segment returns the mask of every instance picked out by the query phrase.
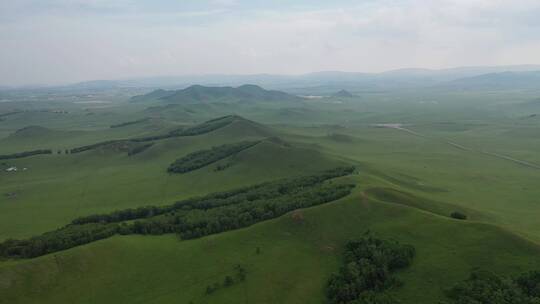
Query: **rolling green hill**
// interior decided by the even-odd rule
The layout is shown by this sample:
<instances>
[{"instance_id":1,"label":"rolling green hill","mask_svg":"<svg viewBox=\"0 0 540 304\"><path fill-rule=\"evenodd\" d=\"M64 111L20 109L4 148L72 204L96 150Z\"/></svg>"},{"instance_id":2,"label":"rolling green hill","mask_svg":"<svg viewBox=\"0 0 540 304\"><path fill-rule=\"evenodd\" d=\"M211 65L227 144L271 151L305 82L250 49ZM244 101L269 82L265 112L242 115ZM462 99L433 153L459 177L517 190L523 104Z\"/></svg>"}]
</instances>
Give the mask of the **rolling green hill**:
<instances>
[{"instance_id":1,"label":"rolling green hill","mask_svg":"<svg viewBox=\"0 0 540 304\"><path fill-rule=\"evenodd\" d=\"M0 171L1 186L0 217L0 238L26 237L57 228L67 223L75 217L90 214L148 205L163 205L186 197L230 189L280 178L310 173L338 166L345 163L316 151L293 143L286 144L276 139L267 139L257 146L221 160L213 164L183 175L169 175L166 170L174 160L189 153L240 140L263 139L280 134L269 128L248 120L233 116L229 124L217 130L197 136L176 137L155 141L153 146L133 156L112 145L75 154L56 154L11 160L6 165L29 168L16 174ZM225 166L226 170L216 171L216 166ZM41 204L45 199L48 204Z\"/></svg>"},{"instance_id":2,"label":"rolling green hill","mask_svg":"<svg viewBox=\"0 0 540 304\"><path fill-rule=\"evenodd\" d=\"M293 211L246 227L188 240L170 232L164 235L120 235L31 259L0 259L0 303L325 303L325 283L342 264L344 245L370 231L374 236L413 245L417 254L411 266L395 273L404 285L389 292L403 303L449 303L444 291L467 278L473 269L490 270L505 277L540 268L539 180L540 170L529 164L539 163L540 140L535 136L540 125L535 107L520 107L522 103L536 100L539 95L528 92L462 92L442 93L429 90L416 92L365 92L349 98L328 97L301 102L268 97L256 87L207 90L203 86L186 91L159 91L141 102L122 101L101 109L68 102L69 113L27 112L6 116L0 123L0 155L48 148L63 152L0 161L0 242L11 238L24 239L63 227L82 217L147 206L159 208L209 194L299 177L338 167L355 166L355 173L327 182L331 185L355 184L352 194L335 201ZM171 163L212 149L247 142L256 144L202 162L181 175L166 172ZM245 279L225 286L226 276L235 277L240 266L245 272ZM38 107L60 108L59 102L45 102ZM467 216L466 220L452 219L451 214L457 211ZM66 155L65 149L92 147ZM217 283L220 287L210 293L205 292ZM12 167L27 169L14 172L5 170ZM296 200L290 199L287 206L294 206ZM161 100L177 95L175 101Z\"/></svg>"},{"instance_id":3,"label":"rolling green hill","mask_svg":"<svg viewBox=\"0 0 540 304\"><path fill-rule=\"evenodd\" d=\"M156 101L168 103L178 103L185 104L206 102L204 103L219 102L242 102L246 103L261 102L298 102L303 100L302 98L279 91L267 90L255 85L243 85L235 88L231 87L207 87L199 85L194 85L185 89L173 91L168 91L160 89L141 96L136 96L131 99L132 102L152 101Z\"/></svg>"},{"instance_id":4,"label":"rolling green hill","mask_svg":"<svg viewBox=\"0 0 540 304\"><path fill-rule=\"evenodd\" d=\"M324 303L324 284L329 275L337 269L342 246L349 239L360 236L368 229L381 236L398 240L416 246L417 256L411 267L397 274L406 284L392 293L404 303L433 303L444 298L443 292L457 281L465 279L472 268L479 267L511 275L540 265L540 247L493 226L454 220L394 204L383 203L363 197L359 188L353 195L332 204L294 212L283 217L240 230L189 241L180 241L174 236L125 236L113 238L33 260L10 262L0 265L2 303L61 303L73 301L80 303L117 303L129 298L132 303L227 303L236 302L275 303ZM234 267L240 263L247 273L245 281L208 295L204 293L206 286L223 281L225 276L234 274ZM354 178L361 185L370 183L364 178Z\"/></svg>"}]
</instances>

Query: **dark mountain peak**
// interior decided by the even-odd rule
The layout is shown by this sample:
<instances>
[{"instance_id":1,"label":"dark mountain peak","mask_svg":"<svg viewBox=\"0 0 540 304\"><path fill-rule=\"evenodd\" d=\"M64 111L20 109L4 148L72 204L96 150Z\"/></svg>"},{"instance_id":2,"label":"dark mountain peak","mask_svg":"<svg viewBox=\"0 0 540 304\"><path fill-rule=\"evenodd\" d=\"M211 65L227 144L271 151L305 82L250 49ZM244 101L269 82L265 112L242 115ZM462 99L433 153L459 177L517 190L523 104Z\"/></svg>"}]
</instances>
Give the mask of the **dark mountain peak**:
<instances>
[{"instance_id":1,"label":"dark mountain peak","mask_svg":"<svg viewBox=\"0 0 540 304\"><path fill-rule=\"evenodd\" d=\"M338 97L349 98L354 97L354 95L348 91L343 89L337 92L332 95L334 97Z\"/></svg>"},{"instance_id":2,"label":"dark mountain peak","mask_svg":"<svg viewBox=\"0 0 540 304\"><path fill-rule=\"evenodd\" d=\"M224 87L214 87L198 85L193 85L181 90L174 91L156 90L150 93L144 95L133 97L131 101L163 101L171 103L189 103L212 102L264 102L273 101L277 102L286 101L300 101L302 98L279 91L266 90L259 86L251 84L247 84L235 88L226 86Z\"/></svg>"}]
</instances>

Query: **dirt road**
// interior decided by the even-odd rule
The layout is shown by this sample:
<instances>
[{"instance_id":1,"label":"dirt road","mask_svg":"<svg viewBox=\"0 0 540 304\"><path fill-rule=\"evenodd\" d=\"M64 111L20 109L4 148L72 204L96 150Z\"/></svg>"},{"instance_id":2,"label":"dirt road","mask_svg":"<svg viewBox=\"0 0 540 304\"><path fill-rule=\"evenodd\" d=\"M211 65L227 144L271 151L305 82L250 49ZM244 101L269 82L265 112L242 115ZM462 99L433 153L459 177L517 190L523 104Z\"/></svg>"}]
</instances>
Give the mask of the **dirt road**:
<instances>
[{"instance_id":1,"label":"dirt road","mask_svg":"<svg viewBox=\"0 0 540 304\"><path fill-rule=\"evenodd\" d=\"M404 128L402 124L394 124L380 124L376 126L380 127L398 130L417 136L425 138L429 138L443 142L455 148L465 151L483 154L489 156L500 159L512 162L526 167L540 170L540 165L526 161L521 160L517 159L504 155L484 150L478 150L468 147L462 145L454 142L449 141L441 140L437 138L425 135L409 129Z\"/></svg>"}]
</instances>

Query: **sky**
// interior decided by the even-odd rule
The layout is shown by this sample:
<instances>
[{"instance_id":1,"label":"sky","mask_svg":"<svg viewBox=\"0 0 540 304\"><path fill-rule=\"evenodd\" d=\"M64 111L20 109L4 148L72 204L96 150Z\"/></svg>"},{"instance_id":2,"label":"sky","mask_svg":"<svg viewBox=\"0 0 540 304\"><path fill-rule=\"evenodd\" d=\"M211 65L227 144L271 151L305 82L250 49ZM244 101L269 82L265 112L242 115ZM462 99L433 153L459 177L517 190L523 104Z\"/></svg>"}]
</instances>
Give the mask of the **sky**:
<instances>
[{"instance_id":1,"label":"sky","mask_svg":"<svg viewBox=\"0 0 540 304\"><path fill-rule=\"evenodd\" d=\"M465 66L540 64L540 0L534 0L312 0L290 1L234 0L0 0L0 85L57 84L99 79L121 79L153 76L207 74L297 74L322 71L377 72L401 68L441 68Z\"/></svg>"}]
</instances>

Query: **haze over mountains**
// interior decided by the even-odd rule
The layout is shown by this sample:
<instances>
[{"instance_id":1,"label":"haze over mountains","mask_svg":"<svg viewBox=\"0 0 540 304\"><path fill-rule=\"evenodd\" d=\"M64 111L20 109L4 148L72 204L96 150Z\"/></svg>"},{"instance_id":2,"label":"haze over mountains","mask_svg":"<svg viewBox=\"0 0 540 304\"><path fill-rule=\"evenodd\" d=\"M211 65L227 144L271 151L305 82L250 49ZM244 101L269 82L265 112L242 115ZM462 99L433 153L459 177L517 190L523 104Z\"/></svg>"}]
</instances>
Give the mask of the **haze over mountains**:
<instances>
[{"instance_id":1,"label":"haze over mountains","mask_svg":"<svg viewBox=\"0 0 540 304\"><path fill-rule=\"evenodd\" d=\"M118 80L94 80L54 88L68 90L96 90L130 88L143 88L182 89L193 85L216 86L239 86L249 83L270 89L281 90L297 94L314 93L331 94L344 88L352 92L420 88L428 88L495 89L500 88L503 81L505 88L514 88L521 89L533 88L538 85L540 65L517 65L513 66L463 67L445 69L420 69L416 68L393 70L380 73L366 73L331 71L318 72L299 75L273 75L269 74L235 75L215 74L203 75L165 76Z\"/></svg>"},{"instance_id":2,"label":"haze over mountains","mask_svg":"<svg viewBox=\"0 0 540 304\"><path fill-rule=\"evenodd\" d=\"M534 89L538 88L540 84L540 71L525 71L521 72L509 72L493 73L457 79L453 81L444 84L447 88L462 89L480 90L485 89Z\"/></svg>"},{"instance_id":3,"label":"haze over mountains","mask_svg":"<svg viewBox=\"0 0 540 304\"><path fill-rule=\"evenodd\" d=\"M231 100L248 102L253 100L262 101L300 101L302 98L282 92L273 90L266 90L256 85L244 85L237 87L210 87L198 85L194 85L185 89L177 90L167 90L159 89L143 95L136 96L131 99L132 102L147 101L156 101L170 103L186 103L209 102L215 102L217 101L226 102Z\"/></svg>"}]
</instances>

